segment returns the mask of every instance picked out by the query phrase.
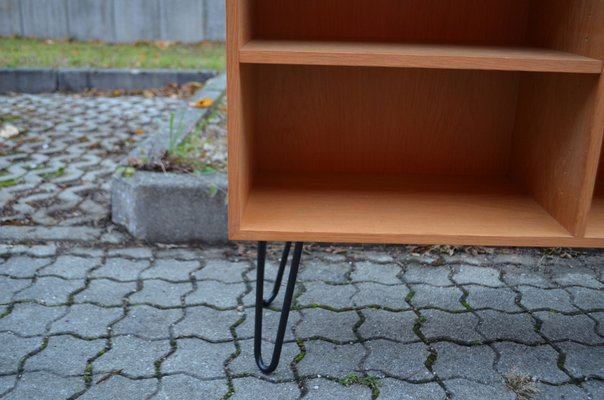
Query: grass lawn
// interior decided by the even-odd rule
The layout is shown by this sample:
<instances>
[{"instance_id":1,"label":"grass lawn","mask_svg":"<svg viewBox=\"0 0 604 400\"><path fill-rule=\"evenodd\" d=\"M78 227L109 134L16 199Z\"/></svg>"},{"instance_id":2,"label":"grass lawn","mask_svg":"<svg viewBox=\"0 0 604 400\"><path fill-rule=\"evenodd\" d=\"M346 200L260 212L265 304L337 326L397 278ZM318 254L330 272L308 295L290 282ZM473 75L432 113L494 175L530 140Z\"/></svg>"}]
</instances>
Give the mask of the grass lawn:
<instances>
[{"instance_id":1,"label":"grass lawn","mask_svg":"<svg viewBox=\"0 0 604 400\"><path fill-rule=\"evenodd\" d=\"M109 44L96 42L53 41L10 37L0 37L0 67L11 68L21 67L68 68L86 67L95 68L180 69L206 69L225 70L225 47L223 43L175 44L163 42L128 44Z\"/></svg>"}]
</instances>

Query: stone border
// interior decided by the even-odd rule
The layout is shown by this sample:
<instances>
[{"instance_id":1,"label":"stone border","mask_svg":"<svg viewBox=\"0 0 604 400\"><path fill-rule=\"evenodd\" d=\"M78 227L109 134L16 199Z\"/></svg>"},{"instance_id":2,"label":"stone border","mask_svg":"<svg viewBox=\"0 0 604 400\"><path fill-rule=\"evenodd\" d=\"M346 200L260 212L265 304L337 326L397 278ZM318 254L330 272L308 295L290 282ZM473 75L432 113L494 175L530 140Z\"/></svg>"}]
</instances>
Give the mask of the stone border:
<instances>
[{"instance_id":1,"label":"stone border","mask_svg":"<svg viewBox=\"0 0 604 400\"><path fill-rule=\"evenodd\" d=\"M188 70L146 70L112 69L47 69L26 68L22 69L0 69L0 94L13 92L34 94L39 93L62 92L80 92L88 89L111 90L121 89L126 90L135 90L159 88L171 83L183 84L191 81L204 82L217 75L217 71L207 70L200 71Z\"/></svg>"},{"instance_id":2,"label":"stone border","mask_svg":"<svg viewBox=\"0 0 604 400\"><path fill-rule=\"evenodd\" d=\"M136 171L132 177L117 173L112 176L112 219L114 223L125 226L131 235L140 240L165 243L186 243L190 242L223 243L228 240L227 191L227 177L225 173L203 176L184 174ZM164 124L161 129L131 152L128 158L146 158L152 161L169 148L169 128ZM175 121L185 127L175 140L179 144L202 119L207 117L213 111L213 107L202 109L187 107L176 114ZM226 77L222 75L208 81L205 87L195 95L194 100L209 97L217 104L226 92Z\"/></svg>"}]
</instances>

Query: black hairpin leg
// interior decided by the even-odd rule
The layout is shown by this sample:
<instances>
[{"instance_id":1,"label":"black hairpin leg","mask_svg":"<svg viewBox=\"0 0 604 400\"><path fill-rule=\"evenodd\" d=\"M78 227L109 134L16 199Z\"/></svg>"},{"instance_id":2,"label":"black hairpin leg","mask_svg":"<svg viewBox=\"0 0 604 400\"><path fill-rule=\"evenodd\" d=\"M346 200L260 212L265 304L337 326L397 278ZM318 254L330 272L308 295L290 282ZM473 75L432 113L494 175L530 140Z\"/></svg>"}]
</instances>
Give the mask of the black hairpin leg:
<instances>
[{"instance_id":1,"label":"black hairpin leg","mask_svg":"<svg viewBox=\"0 0 604 400\"><path fill-rule=\"evenodd\" d=\"M269 298L265 300L263 296L266 252L266 242L259 242L258 247L256 297L254 350L254 354L256 362L259 368L263 373L268 374L274 371L278 366L280 357L290 310L303 247L303 243L299 242L295 244L293 256L279 323L278 328L277 335L270 364L266 365L262 357L262 331L263 307L270 305L277 295L280 287L291 244L290 242L286 243L281 260L279 269L273 290Z\"/></svg>"}]
</instances>

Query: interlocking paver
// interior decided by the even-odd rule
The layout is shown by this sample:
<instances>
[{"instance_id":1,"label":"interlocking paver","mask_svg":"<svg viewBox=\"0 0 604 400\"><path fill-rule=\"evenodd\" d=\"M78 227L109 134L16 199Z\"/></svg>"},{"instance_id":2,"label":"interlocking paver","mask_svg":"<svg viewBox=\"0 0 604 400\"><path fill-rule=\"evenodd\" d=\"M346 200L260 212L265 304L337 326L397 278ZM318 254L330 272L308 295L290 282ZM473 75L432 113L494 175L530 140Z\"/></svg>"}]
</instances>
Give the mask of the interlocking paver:
<instances>
[{"instance_id":1,"label":"interlocking paver","mask_svg":"<svg viewBox=\"0 0 604 400\"><path fill-rule=\"evenodd\" d=\"M4 394L6 393L13 388L15 384L17 379L17 375L7 375L5 376L0 376L0 397Z\"/></svg>"},{"instance_id":2,"label":"interlocking paver","mask_svg":"<svg viewBox=\"0 0 604 400\"><path fill-rule=\"evenodd\" d=\"M600 344L604 343L604 339L596 334L596 323L586 315L574 315L570 316L549 312L535 312L534 314L542 323L540 331L543 334L551 341L572 340L588 344Z\"/></svg>"},{"instance_id":3,"label":"interlocking paver","mask_svg":"<svg viewBox=\"0 0 604 400\"><path fill-rule=\"evenodd\" d=\"M233 339L229 328L242 318L243 314L235 310L219 311L209 307L201 306L198 307L186 307L186 317L174 325L174 333L175 337L192 336L197 336L212 341L228 341ZM240 339L243 332L240 333L241 324L237 329Z\"/></svg>"},{"instance_id":4,"label":"interlocking paver","mask_svg":"<svg viewBox=\"0 0 604 400\"><path fill-rule=\"evenodd\" d=\"M178 374L162 377L159 392L152 399L157 400L193 399L199 397L202 393L204 399L213 400L221 400L229 390L226 379L204 381L185 375Z\"/></svg>"},{"instance_id":5,"label":"interlocking paver","mask_svg":"<svg viewBox=\"0 0 604 400\"><path fill-rule=\"evenodd\" d=\"M578 286L590 288L595 289L604 289L604 284L596 279L595 274L579 273L569 273L567 272L555 277L554 281L563 287L568 286Z\"/></svg>"},{"instance_id":6,"label":"interlocking paver","mask_svg":"<svg viewBox=\"0 0 604 400\"><path fill-rule=\"evenodd\" d=\"M355 311L341 312L336 312L316 308L318 309L306 309L302 311L303 318L301 322L296 325L296 335L300 338L305 338L320 337L339 342L353 341L357 339L353 329L355 325L359 320L359 317ZM278 321L275 317L273 324Z\"/></svg>"},{"instance_id":7,"label":"interlocking paver","mask_svg":"<svg viewBox=\"0 0 604 400\"><path fill-rule=\"evenodd\" d=\"M337 285L329 285L322 282L308 282L304 284L306 290L297 300L301 306L322 305L332 308L341 309L351 308L353 304L351 298L356 293L356 289L351 285L345 285L341 286Z\"/></svg>"},{"instance_id":8,"label":"interlocking paver","mask_svg":"<svg viewBox=\"0 0 604 400\"><path fill-rule=\"evenodd\" d=\"M584 310L604 310L604 296L602 290L597 290L588 288L578 287L572 287L567 289L571 294L573 298L573 303L578 307Z\"/></svg>"},{"instance_id":9,"label":"interlocking paver","mask_svg":"<svg viewBox=\"0 0 604 400\"><path fill-rule=\"evenodd\" d=\"M191 279L191 275L196 269L200 268L200 263L196 261L181 261L165 259L155 261L151 268L144 270L141 274L141 279L162 279L174 282L189 282Z\"/></svg>"},{"instance_id":10,"label":"interlocking paver","mask_svg":"<svg viewBox=\"0 0 604 400\"><path fill-rule=\"evenodd\" d=\"M540 391L537 397L538 400L590 400L597 399L597 397L590 397L586 390L574 384L558 385L555 386L543 384L538 384L536 389Z\"/></svg>"},{"instance_id":11,"label":"interlocking paver","mask_svg":"<svg viewBox=\"0 0 604 400\"><path fill-rule=\"evenodd\" d=\"M523 343L532 344L543 343L542 337L535 332L535 322L531 316L525 313L521 314L510 314L503 312L487 310L484 311L477 311L476 313L480 319L480 323L477 329L487 340L498 341L505 340L518 341Z\"/></svg>"},{"instance_id":12,"label":"interlocking paver","mask_svg":"<svg viewBox=\"0 0 604 400\"><path fill-rule=\"evenodd\" d=\"M482 336L476 330L479 322L478 318L471 313L452 313L435 310L424 310L420 313L425 319L421 327L421 331L428 340L450 339L470 343L482 340Z\"/></svg>"},{"instance_id":13,"label":"interlocking paver","mask_svg":"<svg viewBox=\"0 0 604 400\"><path fill-rule=\"evenodd\" d=\"M429 383L415 384L405 382L390 378L386 378L381 380L379 387L380 394L378 398L381 400L446 400L446 393L438 384L433 382Z\"/></svg>"},{"instance_id":14,"label":"interlocking paver","mask_svg":"<svg viewBox=\"0 0 604 400\"><path fill-rule=\"evenodd\" d=\"M91 279L86 289L74 296L74 303L93 303L105 306L119 306L123 304L128 295L135 292L137 288L136 282L119 282L107 279L100 278L98 279Z\"/></svg>"},{"instance_id":15,"label":"interlocking paver","mask_svg":"<svg viewBox=\"0 0 604 400\"><path fill-rule=\"evenodd\" d=\"M31 285L32 281L28 279L14 279L4 276L0 276L0 304L6 304L10 303L15 293L20 291Z\"/></svg>"},{"instance_id":16,"label":"interlocking paver","mask_svg":"<svg viewBox=\"0 0 604 400\"><path fill-rule=\"evenodd\" d=\"M352 303L357 307L376 306L381 306L393 309L407 309L410 307L405 300L409 292L406 286L402 285L398 285L388 286L376 283L358 283L354 285L359 289L351 298ZM336 293L340 291L337 289Z\"/></svg>"},{"instance_id":17,"label":"interlocking paver","mask_svg":"<svg viewBox=\"0 0 604 400\"><path fill-rule=\"evenodd\" d=\"M191 291L192 287L191 283L174 283L158 280L145 280L141 291L135 293L129 297L129 301L133 304L147 304L156 305L162 307L178 307L182 305L181 297Z\"/></svg>"},{"instance_id":18,"label":"interlocking paver","mask_svg":"<svg viewBox=\"0 0 604 400\"><path fill-rule=\"evenodd\" d=\"M38 276L56 276L68 279L85 279L89 271L101 264L101 260L97 258L70 256L59 256L53 264L43 268L39 271Z\"/></svg>"},{"instance_id":19,"label":"interlocking paver","mask_svg":"<svg viewBox=\"0 0 604 400\"><path fill-rule=\"evenodd\" d=\"M382 310L367 309L362 311L365 320L358 330L358 332L362 338L367 339L384 338L402 342L410 342L420 339L413 333L413 328L417 317L415 313L411 311L399 312L393 312Z\"/></svg>"},{"instance_id":20,"label":"interlocking paver","mask_svg":"<svg viewBox=\"0 0 604 400\"><path fill-rule=\"evenodd\" d=\"M5 254L25 254L30 255L36 257L51 257L56 254L57 246L51 244L45 245L16 245L0 244L0 255Z\"/></svg>"},{"instance_id":21,"label":"interlocking paver","mask_svg":"<svg viewBox=\"0 0 604 400\"><path fill-rule=\"evenodd\" d=\"M516 395L508 390L503 383L494 384L496 383L483 384L463 379L454 379L443 382L452 395L454 400L482 400L486 399L493 400L517 400Z\"/></svg>"},{"instance_id":22,"label":"interlocking paver","mask_svg":"<svg viewBox=\"0 0 604 400\"><path fill-rule=\"evenodd\" d=\"M142 271L150 266L150 262L147 260L131 260L117 257L119 258L108 258L103 266L91 273L91 277L102 278L109 278L121 281L136 281Z\"/></svg>"},{"instance_id":23,"label":"interlocking paver","mask_svg":"<svg viewBox=\"0 0 604 400\"><path fill-rule=\"evenodd\" d=\"M286 342L283 345L281 357L278 369L270 375L265 375L261 373L256 365L254 355L254 340L243 340L239 341L240 349L240 354L228 363L228 368L233 376L249 375L273 381L295 380L295 378L290 365L300 353L300 349L296 343ZM262 346L262 353L264 361L268 363L272 356L273 344L267 341L263 341ZM303 363L305 359L302 359L299 365ZM308 343L312 342L307 342L306 346L308 352Z\"/></svg>"},{"instance_id":24,"label":"interlocking paver","mask_svg":"<svg viewBox=\"0 0 604 400\"><path fill-rule=\"evenodd\" d=\"M168 357L163 363L161 369L162 373L170 374L175 373L185 373L207 379L216 378L225 378L224 363L236 350L233 343L209 343L200 339L177 339L177 351Z\"/></svg>"},{"instance_id":25,"label":"interlocking paver","mask_svg":"<svg viewBox=\"0 0 604 400\"><path fill-rule=\"evenodd\" d=\"M21 336L38 336L46 334L52 322L64 315L68 309L67 307L49 307L32 303L16 303L11 313L0 320L0 331L8 331L13 332Z\"/></svg>"},{"instance_id":26,"label":"interlocking paver","mask_svg":"<svg viewBox=\"0 0 604 400\"><path fill-rule=\"evenodd\" d=\"M130 308L127 316L119 321L111 328L114 335L132 335L140 338L149 340L164 339L170 339L169 327L177 321L183 316L182 310L175 309L163 310L144 305L139 306L134 306Z\"/></svg>"},{"instance_id":27,"label":"interlocking paver","mask_svg":"<svg viewBox=\"0 0 604 400\"><path fill-rule=\"evenodd\" d=\"M281 312L274 311L269 309L263 309L263 338L272 342L275 340L279 323ZM239 339L250 339L254 337L255 319L255 309L251 308L246 310L246 319L236 329L237 334ZM288 320L287 329L283 340L290 341L295 341L294 328L299 326L300 321L302 318L302 313L298 311L291 311ZM322 332L333 332L327 326ZM342 335L346 335L347 330L342 328L343 332ZM299 333L298 333L299 338L305 336ZM228 328L224 333L228 333ZM335 328L340 330L341 327Z\"/></svg>"},{"instance_id":28,"label":"interlocking paver","mask_svg":"<svg viewBox=\"0 0 604 400\"><path fill-rule=\"evenodd\" d=\"M414 295L411 301L414 306L420 308L437 308L454 311L455 310L465 310L464 306L460 303L463 293L461 290L455 287L437 287L421 284L417 284L415 285L410 285L411 289L414 293Z\"/></svg>"},{"instance_id":29,"label":"interlocking paver","mask_svg":"<svg viewBox=\"0 0 604 400\"><path fill-rule=\"evenodd\" d=\"M461 378L483 383L488 383L501 381L501 375L494 370L493 365L497 354L488 346L462 346L452 343L442 342L432 345L437 353L437 357L434 363L433 369L439 377L444 380Z\"/></svg>"},{"instance_id":30,"label":"interlocking paver","mask_svg":"<svg viewBox=\"0 0 604 400\"><path fill-rule=\"evenodd\" d=\"M569 295L564 289L544 289L525 286L519 286L518 290L521 294L521 304L530 310L555 310L565 312L577 311L577 309L572 303Z\"/></svg>"},{"instance_id":31,"label":"interlocking paver","mask_svg":"<svg viewBox=\"0 0 604 400\"><path fill-rule=\"evenodd\" d=\"M446 267L428 267L420 265L410 265L407 269L403 277L406 282L411 283L421 283L436 286L450 286L454 283L449 279L449 275L451 272L450 268Z\"/></svg>"},{"instance_id":32,"label":"interlocking paver","mask_svg":"<svg viewBox=\"0 0 604 400\"><path fill-rule=\"evenodd\" d=\"M604 337L604 312L598 312L596 313L590 313L589 315L597 321L596 332L601 336L599 337Z\"/></svg>"},{"instance_id":33,"label":"interlocking paver","mask_svg":"<svg viewBox=\"0 0 604 400\"><path fill-rule=\"evenodd\" d=\"M368 281L386 284L400 284L401 282L398 276L402 270L397 264L379 264L368 262L357 262L351 277L353 282L359 282Z\"/></svg>"},{"instance_id":34,"label":"interlocking paver","mask_svg":"<svg viewBox=\"0 0 604 400\"><path fill-rule=\"evenodd\" d=\"M245 262L230 262L226 260L212 259L207 261L205 266L199 271L197 271L193 274L197 280L216 280L227 283L234 283L241 282L243 274L250 268L250 264Z\"/></svg>"},{"instance_id":35,"label":"interlocking paver","mask_svg":"<svg viewBox=\"0 0 604 400\"><path fill-rule=\"evenodd\" d=\"M476 284L493 287L499 287L504 285L499 278L499 271L493 268L485 267L480 267L465 265L457 267L453 276L453 280L459 284Z\"/></svg>"},{"instance_id":36,"label":"interlocking paver","mask_svg":"<svg viewBox=\"0 0 604 400\"><path fill-rule=\"evenodd\" d=\"M213 281L202 281L197 283L197 289L193 292L187 295L185 301L187 305L207 305L222 308L232 308L238 306L238 297L245 293L246 287L243 283L229 284Z\"/></svg>"},{"instance_id":37,"label":"interlocking paver","mask_svg":"<svg viewBox=\"0 0 604 400\"><path fill-rule=\"evenodd\" d=\"M106 336L108 327L115 321L122 317L124 311L120 308L106 308L88 304L77 304L70 307L69 312L62 318L52 323L51 329L51 333L70 333L89 338Z\"/></svg>"},{"instance_id":38,"label":"interlocking paver","mask_svg":"<svg viewBox=\"0 0 604 400\"><path fill-rule=\"evenodd\" d=\"M377 371L382 372L400 379L408 379L417 380L430 379L432 375L425 366L425 362L430 354L426 345L422 343L402 344L380 339L366 342L366 344L369 354L362 366L370 371Z\"/></svg>"},{"instance_id":39,"label":"interlocking paver","mask_svg":"<svg viewBox=\"0 0 604 400\"><path fill-rule=\"evenodd\" d=\"M108 257L115 257L119 256L124 257L146 259L150 259L153 257L153 253L151 249L147 248L137 247L133 247L131 248L124 248L110 249L106 252Z\"/></svg>"},{"instance_id":40,"label":"interlocking paver","mask_svg":"<svg viewBox=\"0 0 604 400\"><path fill-rule=\"evenodd\" d=\"M336 400L347 399L370 400L372 397L372 391L368 386L354 385L345 386L339 383L325 379L312 379L307 381L307 385L309 389L308 393L305 397L305 399L316 400Z\"/></svg>"},{"instance_id":41,"label":"interlocking paver","mask_svg":"<svg viewBox=\"0 0 604 400\"><path fill-rule=\"evenodd\" d=\"M47 400L66 399L85 390L84 380L80 377L61 377L45 372L31 372L23 374L15 389L6 395L3 399L18 400L26 399Z\"/></svg>"},{"instance_id":42,"label":"interlocking paver","mask_svg":"<svg viewBox=\"0 0 604 400\"><path fill-rule=\"evenodd\" d=\"M516 293L512 290L508 288L495 288L473 285L465 285L464 288L468 293L466 301L473 309L483 309L487 308L492 309L511 312L520 311L521 309L516 303Z\"/></svg>"},{"instance_id":43,"label":"interlocking paver","mask_svg":"<svg viewBox=\"0 0 604 400\"><path fill-rule=\"evenodd\" d=\"M589 380L581 385L591 396L591 399L599 399L604 398L604 383L603 381L595 380Z\"/></svg>"},{"instance_id":44,"label":"interlocking paver","mask_svg":"<svg viewBox=\"0 0 604 400\"><path fill-rule=\"evenodd\" d=\"M300 281L319 281L331 283L346 283L351 270L351 264L344 262L327 262L317 258L314 258L307 261L303 261L299 274Z\"/></svg>"},{"instance_id":45,"label":"interlocking paver","mask_svg":"<svg viewBox=\"0 0 604 400\"><path fill-rule=\"evenodd\" d=\"M20 362L24 359L24 357L38 349L42 346L43 342L42 338L20 338L10 333L0 333L0 375L9 374L15 374L18 370Z\"/></svg>"},{"instance_id":46,"label":"interlocking paver","mask_svg":"<svg viewBox=\"0 0 604 400\"><path fill-rule=\"evenodd\" d=\"M50 337L46 348L40 352L27 359L25 366L25 371L43 371L50 372L64 376L76 376L84 373L88 361L105 348L105 340L82 340L67 336L56 336Z\"/></svg>"},{"instance_id":47,"label":"interlocking paver","mask_svg":"<svg viewBox=\"0 0 604 400\"><path fill-rule=\"evenodd\" d=\"M350 374L354 374L359 372L360 368L359 364L365 354L365 350L361 344L346 344L340 345L334 344L320 340L305 341L305 346L306 352L304 357L298 364L298 370L301 376L311 376L315 377L319 375L337 378L342 378Z\"/></svg>"},{"instance_id":48,"label":"interlocking paver","mask_svg":"<svg viewBox=\"0 0 604 400\"><path fill-rule=\"evenodd\" d=\"M19 278L29 278L34 277L39 269L51 263L51 260L46 258L37 258L26 256L14 256L7 261L0 265L0 275L4 275Z\"/></svg>"},{"instance_id":49,"label":"interlocking paver","mask_svg":"<svg viewBox=\"0 0 604 400\"><path fill-rule=\"evenodd\" d=\"M262 393L263 398L270 398L287 400L292 399L298 399L300 395L300 391L296 383L277 383L269 382L253 378L244 378L240 379L235 379L233 382L235 389L235 394L230 398L238 400L253 400L257 399L258 393Z\"/></svg>"},{"instance_id":50,"label":"interlocking paver","mask_svg":"<svg viewBox=\"0 0 604 400\"><path fill-rule=\"evenodd\" d=\"M50 277L43 277L37 279L31 286L15 294L14 299L15 300L35 301L46 305L56 305L67 304L70 294L84 287L84 280L79 279L73 280L65 280L60 278Z\"/></svg>"},{"instance_id":51,"label":"interlocking paver","mask_svg":"<svg viewBox=\"0 0 604 400\"><path fill-rule=\"evenodd\" d=\"M546 277L542 274L539 274L531 272L527 272L525 268L520 268L516 271L510 271L510 267L506 267L505 272L503 279L507 284L513 287L521 286L533 286L546 289L547 288L555 288L559 285L551 281Z\"/></svg>"},{"instance_id":52,"label":"interlocking paver","mask_svg":"<svg viewBox=\"0 0 604 400\"><path fill-rule=\"evenodd\" d=\"M120 371L132 377L151 377L155 375L155 361L159 360L169 352L171 348L168 340L154 341L149 341L133 337L123 336L112 338L112 348L104 354L93 363L94 372L102 374L110 373Z\"/></svg>"},{"instance_id":53,"label":"interlocking paver","mask_svg":"<svg viewBox=\"0 0 604 400\"><path fill-rule=\"evenodd\" d=\"M569 342L558 343L561 350L565 355L565 367L575 378L586 377L596 377L604 380L604 346L590 346Z\"/></svg>"},{"instance_id":54,"label":"interlocking paver","mask_svg":"<svg viewBox=\"0 0 604 400\"><path fill-rule=\"evenodd\" d=\"M493 345L500 355L500 358L496 366L497 371L504 375L514 372L527 375L532 378L554 384L560 384L568 381L569 377L563 371L558 368L559 353L549 345L542 345L533 347L514 343L506 343L502 342Z\"/></svg>"},{"instance_id":55,"label":"interlocking paver","mask_svg":"<svg viewBox=\"0 0 604 400\"><path fill-rule=\"evenodd\" d=\"M107 380L91 386L79 399L85 400L108 399L145 399L154 393L157 387L158 383L156 379L150 379L132 380L122 376L116 375Z\"/></svg>"}]
</instances>

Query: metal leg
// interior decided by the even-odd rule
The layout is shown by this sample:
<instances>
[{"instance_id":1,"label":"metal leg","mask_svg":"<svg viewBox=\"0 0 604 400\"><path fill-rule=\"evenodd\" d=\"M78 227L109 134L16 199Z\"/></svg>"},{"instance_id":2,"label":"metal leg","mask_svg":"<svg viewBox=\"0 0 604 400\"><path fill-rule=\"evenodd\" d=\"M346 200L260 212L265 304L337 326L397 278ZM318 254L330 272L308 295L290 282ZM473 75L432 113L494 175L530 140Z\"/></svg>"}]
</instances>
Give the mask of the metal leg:
<instances>
[{"instance_id":1,"label":"metal leg","mask_svg":"<svg viewBox=\"0 0 604 400\"><path fill-rule=\"evenodd\" d=\"M263 306L266 307L270 305L278 295L282 282L284 272L288 259L291 246L291 242L286 242L282 255L279 268L272 291L268 298L263 300ZM265 242L263 253L265 252L266 244ZM265 263L263 258L262 262L263 268ZM259 250L260 252L260 245Z\"/></svg>"},{"instance_id":2,"label":"metal leg","mask_svg":"<svg viewBox=\"0 0 604 400\"><path fill-rule=\"evenodd\" d=\"M264 300L263 296L266 252L266 242L258 242L258 248L257 271L256 294L254 352L255 359L259 368L263 373L268 374L274 371L278 366L293 296L303 245L302 241L295 244L292 262L288 280L275 343L273 353L270 364L266 365L262 357L262 331L263 307L271 303L278 292L291 243L286 244L281 262L280 267L275 286L271 295L268 300Z\"/></svg>"}]
</instances>

